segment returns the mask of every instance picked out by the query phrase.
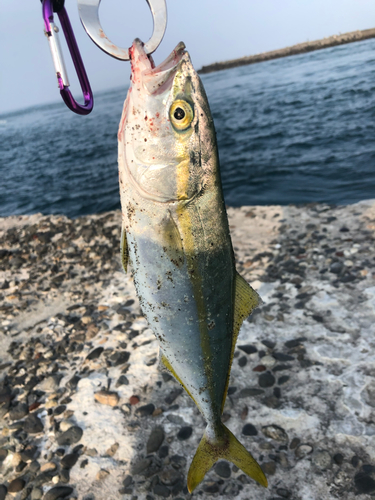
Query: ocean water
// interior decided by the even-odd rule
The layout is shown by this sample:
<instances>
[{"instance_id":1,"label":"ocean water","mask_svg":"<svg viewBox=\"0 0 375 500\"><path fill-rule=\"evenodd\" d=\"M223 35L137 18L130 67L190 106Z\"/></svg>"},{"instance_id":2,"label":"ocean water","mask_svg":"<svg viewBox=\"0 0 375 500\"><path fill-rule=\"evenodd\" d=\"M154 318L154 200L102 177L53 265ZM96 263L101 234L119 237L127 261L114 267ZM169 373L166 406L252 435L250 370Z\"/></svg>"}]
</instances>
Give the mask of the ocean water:
<instances>
[{"instance_id":1,"label":"ocean water","mask_svg":"<svg viewBox=\"0 0 375 500\"><path fill-rule=\"evenodd\" d=\"M225 200L230 206L325 202L331 204L345 204L375 197L375 39L205 75L202 78L209 100L216 127ZM126 92L126 87L96 94L94 112L86 117L76 116L61 103L32 108L0 116L0 216L36 213L61 213L72 217L119 208L117 164L117 131Z\"/></svg>"}]
</instances>

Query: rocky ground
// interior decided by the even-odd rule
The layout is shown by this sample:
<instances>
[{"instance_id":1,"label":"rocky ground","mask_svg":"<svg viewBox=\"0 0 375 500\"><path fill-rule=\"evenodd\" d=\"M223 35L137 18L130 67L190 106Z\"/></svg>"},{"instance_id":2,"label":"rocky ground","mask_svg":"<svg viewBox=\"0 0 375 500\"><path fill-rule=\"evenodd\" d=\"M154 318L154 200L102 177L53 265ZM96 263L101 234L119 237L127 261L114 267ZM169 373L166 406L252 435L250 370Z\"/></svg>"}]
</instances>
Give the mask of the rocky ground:
<instances>
[{"instance_id":1,"label":"rocky ground","mask_svg":"<svg viewBox=\"0 0 375 500\"><path fill-rule=\"evenodd\" d=\"M159 370L157 344L140 311L130 275L122 274L119 257L120 213L114 212L70 220L62 216L37 215L0 219L0 323L1 327L0 446L0 498L55 500L73 498L85 500L144 499L237 498L241 500L289 500L375 499L375 258L375 201L342 207L321 205L228 209L239 272L260 292L265 303L243 325L238 342L223 420L260 462L269 480L269 490L262 489L231 464L221 461L211 470L192 496L186 490L186 473L206 424L193 403L169 374Z\"/></svg>"}]
</instances>

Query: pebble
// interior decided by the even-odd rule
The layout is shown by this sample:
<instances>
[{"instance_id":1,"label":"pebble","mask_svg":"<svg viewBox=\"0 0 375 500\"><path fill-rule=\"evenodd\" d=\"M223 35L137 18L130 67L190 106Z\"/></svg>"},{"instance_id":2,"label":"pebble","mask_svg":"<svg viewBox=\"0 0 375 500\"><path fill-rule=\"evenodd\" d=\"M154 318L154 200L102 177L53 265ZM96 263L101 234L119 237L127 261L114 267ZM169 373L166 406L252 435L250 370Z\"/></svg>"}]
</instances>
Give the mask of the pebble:
<instances>
[{"instance_id":1,"label":"pebble","mask_svg":"<svg viewBox=\"0 0 375 500\"><path fill-rule=\"evenodd\" d=\"M93 457L97 455L98 453L96 449L94 448L89 448L85 450L85 454L88 456Z\"/></svg>"},{"instance_id":2,"label":"pebble","mask_svg":"<svg viewBox=\"0 0 375 500\"><path fill-rule=\"evenodd\" d=\"M241 389L238 395L239 398L244 398L254 396L256 396L264 393L265 392L261 389L255 388L244 388L242 389Z\"/></svg>"},{"instance_id":3,"label":"pebble","mask_svg":"<svg viewBox=\"0 0 375 500\"><path fill-rule=\"evenodd\" d=\"M8 455L8 450L3 448L1 449L0 450L0 462L3 462Z\"/></svg>"},{"instance_id":4,"label":"pebble","mask_svg":"<svg viewBox=\"0 0 375 500\"><path fill-rule=\"evenodd\" d=\"M272 368L276 363L275 358L271 356L265 355L267 356L262 357L261 360L262 365L263 365L267 368Z\"/></svg>"},{"instance_id":5,"label":"pebble","mask_svg":"<svg viewBox=\"0 0 375 500\"><path fill-rule=\"evenodd\" d=\"M192 434L193 430L192 427L188 426L183 426L185 427L181 427L181 428L177 434L177 438L182 441L189 439Z\"/></svg>"},{"instance_id":6,"label":"pebble","mask_svg":"<svg viewBox=\"0 0 375 500\"><path fill-rule=\"evenodd\" d=\"M5 500L7 492L7 488L4 484L0 484L0 500Z\"/></svg>"},{"instance_id":7,"label":"pebble","mask_svg":"<svg viewBox=\"0 0 375 500\"><path fill-rule=\"evenodd\" d=\"M367 494L369 494L375 491L375 479L371 476L370 475L363 472L359 472L361 473L356 474L354 478L354 483L358 493Z\"/></svg>"},{"instance_id":8,"label":"pebble","mask_svg":"<svg viewBox=\"0 0 375 500\"><path fill-rule=\"evenodd\" d=\"M61 460L61 467L65 469L69 469L73 467L76 463L78 461L79 455L77 454L71 453L73 454L68 454L64 456Z\"/></svg>"},{"instance_id":9,"label":"pebble","mask_svg":"<svg viewBox=\"0 0 375 500\"><path fill-rule=\"evenodd\" d=\"M320 450L315 452L312 458L312 462L318 467L323 470L330 468L332 464L332 459L330 454L325 450Z\"/></svg>"},{"instance_id":10,"label":"pebble","mask_svg":"<svg viewBox=\"0 0 375 500\"><path fill-rule=\"evenodd\" d=\"M46 377L43 381L38 384L38 389L45 392L56 392L59 386L60 381L62 377L59 375L51 375L53 376Z\"/></svg>"},{"instance_id":11,"label":"pebble","mask_svg":"<svg viewBox=\"0 0 375 500\"><path fill-rule=\"evenodd\" d=\"M110 474L109 471L108 471L104 469L100 469L96 475L96 480L101 481L103 480Z\"/></svg>"},{"instance_id":12,"label":"pebble","mask_svg":"<svg viewBox=\"0 0 375 500\"><path fill-rule=\"evenodd\" d=\"M156 484L153 489L153 493L158 496L160 496L166 498L170 496L170 491L168 487L164 485L160 484Z\"/></svg>"},{"instance_id":13,"label":"pebble","mask_svg":"<svg viewBox=\"0 0 375 500\"><path fill-rule=\"evenodd\" d=\"M276 471L276 463L273 461L269 461L271 462L267 462L260 464L261 468L266 476L274 475Z\"/></svg>"},{"instance_id":14,"label":"pebble","mask_svg":"<svg viewBox=\"0 0 375 500\"><path fill-rule=\"evenodd\" d=\"M281 361L282 362L294 360L294 357L290 355L278 352L274 353L272 355L277 361ZM263 364L263 360L262 358L262 362Z\"/></svg>"},{"instance_id":15,"label":"pebble","mask_svg":"<svg viewBox=\"0 0 375 500\"><path fill-rule=\"evenodd\" d=\"M281 377L278 380L278 384L281 385L285 384L290 378L289 376L285 375Z\"/></svg>"},{"instance_id":16,"label":"pebble","mask_svg":"<svg viewBox=\"0 0 375 500\"><path fill-rule=\"evenodd\" d=\"M161 446L158 452L158 457L162 459L167 457L169 453L169 446L167 445L163 445L165 446Z\"/></svg>"},{"instance_id":17,"label":"pebble","mask_svg":"<svg viewBox=\"0 0 375 500\"><path fill-rule=\"evenodd\" d=\"M55 500L64 498L71 494L73 492L73 488L72 488L68 486L55 486L45 493L43 500Z\"/></svg>"},{"instance_id":18,"label":"pebble","mask_svg":"<svg viewBox=\"0 0 375 500\"><path fill-rule=\"evenodd\" d=\"M28 405L25 403L18 403L18 404L9 410L9 416L10 420L20 420L26 416L29 412Z\"/></svg>"},{"instance_id":19,"label":"pebble","mask_svg":"<svg viewBox=\"0 0 375 500\"><path fill-rule=\"evenodd\" d=\"M228 462L224 461L218 461L215 466L215 473L219 476L225 479L229 478L231 475L231 468Z\"/></svg>"},{"instance_id":20,"label":"pebble","mask_svg":"<svg viewBox=\"0 0 375 500\"><path fill-rule=\"evenodd\" d=\"M129 381L126 375L121 375L118 379L116 383L116 388L121 386L122 385L129 385Z\"/></svg>"},{"instance_id":21,"label":"pebble","mask_svg":"<svg viewBox=\"0 0 375 500\"><path fill-rule=\"evenodd\" d=\"M264 388L271 387L275 384L276 379L275 378L271 372L267 371L268 372L261 373L261 375L259 375L258 382L260 386L260 387Z\"/></svg>"},{"instance_id":22,"label":"pebble","mask_svg":"<svg viewBox=\"0 0 375 500\"><path fill-rule=\"evenodd\" d=\"M59 478L60 482L65 484L69 483L70 479L70 476L69 469L62 469L59 474Z\"/></svg>"},{"instance_id":23,"label":"pebble","mask_svg":"<svg viewBox=\"0 0 375 500\"><path fill-rule=\"evenodd\" d=\"M26 433L31 434L36 434L42 432L44 428L44 426L42 422L38 416L34 414L30 414L25 420L23 425L23 429Z\"/></svg>"},{"instance_id":24,"label":"pebble","mask_svg":"<svg viewBox=\"0 0 375 500\"><path fill-rule=\"evenodd\" d=\"M42 472L46 472L53 471L57 469L57 465L55 463L51 462L47 462L40 467L40 471Z\"/></svg>"},{"instance_id":25,"label":"pebble","mask_svg":"<svg viewBox=\"0 0 375 500\"><path fill-rule=\"evenodd\" d=\"M281 442L287 442L288 440L288 436L284 429L276 425L268 425L270 426L266 426L262 427L262 431L264 435L276 441Z\"/></svg>"},{"instance_id":26,"label":"pebble","mask_svg":"<svg viewBox=\"0 0 375 500\"><path fill-rule=\"evenodd\" d=\"M276 492L280 497L285 498L290 498L291 496L291 492L284 488L277 488Z\"/></svg>"},{"instance_id":27,"label":"pebble","mask_svg":"<svg viewBox=\"0 0 375 500\"><path fill-rule=\"evenodd\" d=\"M167 467L163 469L159 475L160 480L164 485L168 486L172 486L174 485L183 478L182 474L172 467Z\"/></svg>"},{"instance_id":28,"label":"pebble","mask_svg":"<svg viewBox=\"0 0 375 500\"><path fill-rule=\"evenodd\" d=\"M155 408L154 404L150 403L151 404L144 405L136 409L136 414L141 415L139 416L144 417L150 415L154 412Z\"/></svg>"},{"instance_id":29,"label":"pebble","mask_svg":"<svg viewBox=\"0 0 375 500\"><path fill-rule=\"evenodd\" d=\"M185 467L187 462L186 458L183 456L178 455L174 455L170 457L171 464L172 466L177 469L181 469Z\"/></svg>"},{"instance_id":30,"label":"pebble","mask_svg":"<svg viewBox=\"0 0 375 500\"><path fill-rule=\"evenodd\" d=\"M261 343L267 347L267 348L272 349L276 346L276 342L267 340L262 340Z\"/></svg>"},{"instance_id":31,"label":"pebble","mask_svg":"<svg viewBox=\"0 0 375 500\"><path fill-rule=\"evenodd\" d=\"M295 451L295 454L297 458L303 458L312 453L313 451L313 447L307 444L302 444L298 446Z\"/></svg>"},{"instance_id":32,"label":"pebble","mask_svg":"<svg viewBox=\"0 0 375 500\"><path fill-rule=\"evenodd\" d=\"M257 352L257 348L255 346L248 344L244 345L238 345L237 347L244 352L249 355Z\"/></svg>"},{"instance_id":33,"label":"pebble","mask_svg":"<svg viewBox=\"0 0 375 500\"><path fill-rule=\"evenodd\" d=\"M179 388L171 391L165 398L165 403L171 405L180 394L182 394L183 390L180 388Z\"/></svg>"},{"instance_id":34,"label":"pebble","mask_svg":"<svg viewBox=\"0 0 375 500\"><path fill-rule=\"evenodd\" d=\"M146 458L141 460L132 466L131 471L133 475L137 475L144 471L145 470L150 466L152 461L151 458Z\"/></svg>"},{"instance_id":35,"label":"pebble","mask_svg":"<svg viewBox=\"0 0 375 500\"><path fill-rule=\"evenodd\" d=\"M95 396L95 400L101 404L111 406L113 407L117 405L119 401L119 398L118 393L110 391L105 390L101 390L101 391L95 393L94 398Z\"/></svg>"},{"instance_id":36,"label":"pebble","mask_svg":"<svg viewBox=\"0 0 375 500\"><path fill-rule=\"evenodd\" d=\"M339 274L343 271L344 267L344 264L341 262L336 262L332 263L329 269L330 272L335 274Z\"/></svg>"},{"instance_id":37,"label":"pebble","mask_svg":"<svg viewBox=\"0 0 375 500\"><path fill-rule=\"evenodd\" d=\"M61 446L67 445L71 445L76 443L79 442L82 437L83 433L83 430L78 426L71 426L70 428L61 434L57 437L57 443Z\"/></svg>"},{"instance_id":38,"label":"pebble","mask_svg":"<svg viewBox=\"0 0 375 500\"><path fill-rule=\"evenodd\" d=\"M298 438L293 438L290 444L289 448L293 450L294 449L300 444L301 440Z\"/></svg>"},{"instance_id":39,"label":"pebble","mask_svg":"<svg viewBox=\"0 0 375 500\"><path fill-rule=\"evenodd\" d=\"M254 425L248 423L246 424L245 424L242 430L242 434L246 436L254 436L258 435L258 432Z\"/></svg>"},{"instance_id":40,"label":"pebble","mask_svg":"<svg viewBox=\"0 0 375 500\"><path fill-rule=\"evenodd\" d=\"M219 485L215 482L211 481L207 481L207 482L203 484L203 491L209 494L214 494L219 492L220 490Z\"/></svg>"},{"instance_id":41,"label":"pebble","mask_svg":"<svg viewBox=\"0 0 375 500\"><path fill-rule=\"evenodd\" d=\"M98 359L104 350L104 348L102 347L97 347L88 354L86 358L88 360L93 360Z\"/></svg>"},{"instance_id":42,"label":"pebble","mask_svg":"<svg viewBox=\"0 0 375 500\"><path fill-rule=\"evenodd\" d=\"M276 366L271 370L275 373L279 371L282 371L287 370L293 368L289 365L278 365Z\"/></svg>"},{"instance_id":43,"label":"pebble","mask_svg":"<svg viewBox=\"0 0 375 500\"><path fill-rule=\"evenodd\" d=\"M112 457L115 455L118 450L120 445L117 442L113 444L106 450L106 455ZM87 452L86 453L87 455Z\"/></svg>"},{"instance_id":44,"label":"pebble","mask_svg":"<svg viewBox=\"0 0 375 500\"><path fill-rule=\"evenodd\" d=\"M158 451L163 442L165 436L164 431L162 427L157 427L152 430L147 442L146 448L147 452L147 454L152 453Z\"/></svg>"},{"instance_id":45,"label":"pebble","mask_svg":"<svg viewBox=\"0 0 375 500\"><path fill-rule=\"evenodd\" d=\"M81 379L78 375L75 375L66 383L67 387L73 390L75 390L78 384Z\"/></svg>"},{"instance_id":46,"label":"pebble","mask_svg":"<svg viewBox=\"0 0 375 500\"><path fill-rule=\"evenodd\" d=\"M238 359L238 364L241 368L242 367L246 366L247 362L247 360L246 356L243 356Z\"/></svg>"},{"instance_id":47,"label":"pebble","mask_svg":"<svg viewBox=\"0 0 375 500\"><path fill-rule=\"evenodd\" d=\"M32 490L31 495L31 500L39 500L41 499L43 495L43 491L42 489L38 487L34 487Z\"/></svg>"},{"instance_id":48,"label":"pebble","mask_svg":"<svg viewBox=\"0 0 375 500\"><path fill-rule=\"evenodd\" d=\"M129 401L132 406L138 404L140 401L139 397L135 395L134 395L129 398Z\"/></svg>"},{"instance_id":49,"label":"pebble","mask_svg":"<svg viewBox=\"0 0 375 500\"><path fill-rule=\"evenodd\" d=\"M74 426L74 423L70 421L64 420L63 419L60 423L60 431L64 432L68 430L69 429Z\"/></svg>"},{"instance_id":50,"label":"pebble","mask_svg":"<svg viewBox=\"0 0 375 500\"><path fill-rule=\"evenodd\" d=\"M338 465L342 465L343 461L344 461L344 457L343 454L339 453L336 453L333 457L334 462Z\"/></svg>"},{"instance_id":51,"label":"pebble","mask_svg":"<svg viewBox=\"0 0 375 500\"><path fill-rule=\"evenodd\" d=\"M20 491L23 490L24 487L26 483L24 479L19 477L11 481L8 486L8 492L11 493L15 493Z\"/></svg>"}]
</instances>

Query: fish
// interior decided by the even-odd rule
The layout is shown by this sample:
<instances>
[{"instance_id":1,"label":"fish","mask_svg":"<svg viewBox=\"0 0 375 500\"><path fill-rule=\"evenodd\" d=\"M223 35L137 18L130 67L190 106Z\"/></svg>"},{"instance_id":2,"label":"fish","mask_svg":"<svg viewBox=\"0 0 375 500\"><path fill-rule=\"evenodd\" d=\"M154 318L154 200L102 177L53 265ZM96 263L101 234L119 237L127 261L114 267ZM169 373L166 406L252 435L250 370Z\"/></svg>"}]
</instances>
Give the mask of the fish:
<instances>
[{"instance_id":1,"label":"fish","mask_svg":"<svg viewBox=\"0 0 375 500\"><path fill-rule=\"evenodd\" d=\"M204 87L193 66L184 44L180 42L164 62L156 66L151 56L147 55L142 42L137 38L130 49L131 67L131 82L124 105L118 133L118 152L119 182L122 212L121 258L125 273L130 264L136 290L142 310L159 343L161 363L178 381L193 400L208 424L189 468L187 482L189 492L193 491L220 457L230 461L261 485L267 488L267 480L259 464L223 423L221 419L226 397L236 341L242 322L261 303L257 292L237 273L221 181L215 129Z\"/></svg>"}]
</instances>

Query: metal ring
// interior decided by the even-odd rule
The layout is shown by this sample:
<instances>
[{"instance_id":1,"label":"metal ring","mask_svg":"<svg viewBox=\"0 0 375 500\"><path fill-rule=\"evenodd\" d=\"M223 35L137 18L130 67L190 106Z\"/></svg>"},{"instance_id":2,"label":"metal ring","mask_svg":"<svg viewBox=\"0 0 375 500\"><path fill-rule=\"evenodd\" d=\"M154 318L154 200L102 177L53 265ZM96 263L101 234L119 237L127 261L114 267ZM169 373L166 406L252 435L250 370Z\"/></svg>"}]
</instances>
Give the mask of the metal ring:
<instances>
[{"instance_id":1,"label":"metal ring","mask_svg":"<svg viewBox=\"0 0 375 500\"><path fill-rule=\"evenodd\" d=\"M129 49L120 48L111 42L105 34L101 26L98 13L101 0L77 0L80 18L83 26L88 35L98 47L108 54L117 59L126 61L130 60ZM167 21L166 0L146 0L152 13L153 19L153 33L151 37L144 47L146 54L150 54L154 52L161 42L165 33Z\"/></svg>"}]
</instances>

